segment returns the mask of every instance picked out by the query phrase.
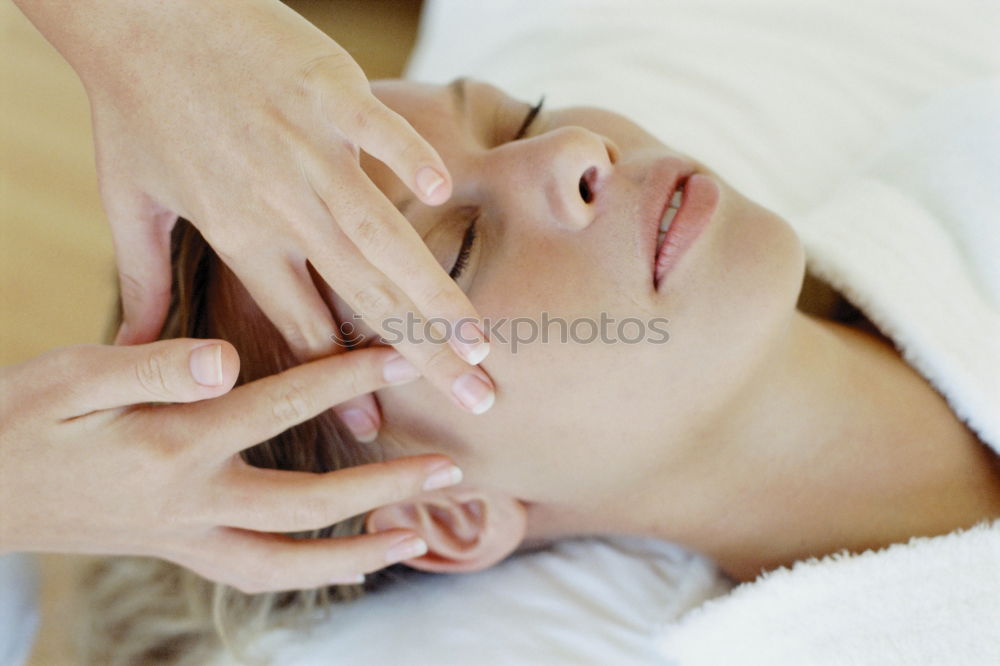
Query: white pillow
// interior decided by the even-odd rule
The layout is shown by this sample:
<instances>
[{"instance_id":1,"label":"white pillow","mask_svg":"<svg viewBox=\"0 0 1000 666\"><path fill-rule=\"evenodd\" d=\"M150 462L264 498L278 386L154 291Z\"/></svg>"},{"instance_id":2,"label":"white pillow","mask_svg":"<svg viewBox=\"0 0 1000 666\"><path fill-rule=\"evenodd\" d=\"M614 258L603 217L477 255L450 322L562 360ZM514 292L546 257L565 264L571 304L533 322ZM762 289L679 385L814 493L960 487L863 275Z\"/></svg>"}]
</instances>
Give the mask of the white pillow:
<instances>
[{"instance_id":1,"label":"white pillow","mask_svg":"<svg viewBox=\"0 0 1000 666\"><path fill-rule=\"evenodd\" d=\"M636 538L594 539L564 541L544 551L516 556L487 571L460 575L415 574L357 602L340 605L308 635L283 631L270 633L254 648L283 666L301 666L312 664L439 666L516 664L648 666L668 663L658 656L657 640L665 626L690 609L729 590L730 585L709 561L668 543ZM233 663L221 657L218 665Z\"/></svg>"}]
</instances>

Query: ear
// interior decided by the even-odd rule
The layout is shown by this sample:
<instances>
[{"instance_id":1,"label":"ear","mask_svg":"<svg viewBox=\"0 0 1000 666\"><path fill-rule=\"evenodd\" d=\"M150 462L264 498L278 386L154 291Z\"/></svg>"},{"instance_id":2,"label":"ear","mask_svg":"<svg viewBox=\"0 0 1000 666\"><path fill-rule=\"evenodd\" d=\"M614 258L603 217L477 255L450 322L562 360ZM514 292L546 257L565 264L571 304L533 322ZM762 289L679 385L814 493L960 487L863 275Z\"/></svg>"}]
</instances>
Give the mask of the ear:
<instances>
[{"instance_id":1,"label":"ear","mask_svg":"<svg viewBox=\"0 0 1000 666\"><path fill-rule=\"evenodd\" d=\"M524 539L526 528L526 512L522 503L513 497L496 491L457 487L426 493L411 501L382 507L371 512L366 519L366 529L370 533L397 528L406 528L414 531L428 543L428 552L424 556L405 561L408 566L425 571L450 573L476 571L487 568L501 561L516 549Z\"/></svg>"}]
</instances>

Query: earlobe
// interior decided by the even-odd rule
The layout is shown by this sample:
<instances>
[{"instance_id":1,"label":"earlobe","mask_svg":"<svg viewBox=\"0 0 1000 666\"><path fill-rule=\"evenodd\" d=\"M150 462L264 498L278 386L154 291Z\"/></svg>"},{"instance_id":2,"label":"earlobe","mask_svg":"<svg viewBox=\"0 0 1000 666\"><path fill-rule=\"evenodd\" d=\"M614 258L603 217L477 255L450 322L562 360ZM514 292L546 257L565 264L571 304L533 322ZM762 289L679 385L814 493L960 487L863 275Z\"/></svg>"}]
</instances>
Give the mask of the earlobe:
<instances>
[{"instance_id":1,"label":"earlobe","mask_svg":"<svg viewBox=\"0 0 1000 666\"><path fill-rule=\"evenodd\" d=\"M516 549L524 538L526 527L526 512L521 502L511 496L494 491L459 487L426 493L417 499L380 508L370 513L366 520L366 528L369 533L399 528L412 529L428 543L428 554L405 562L408 566L425 571L438 572L470 572L487 568L501 561Z\"/></svg>"}]
</instances>

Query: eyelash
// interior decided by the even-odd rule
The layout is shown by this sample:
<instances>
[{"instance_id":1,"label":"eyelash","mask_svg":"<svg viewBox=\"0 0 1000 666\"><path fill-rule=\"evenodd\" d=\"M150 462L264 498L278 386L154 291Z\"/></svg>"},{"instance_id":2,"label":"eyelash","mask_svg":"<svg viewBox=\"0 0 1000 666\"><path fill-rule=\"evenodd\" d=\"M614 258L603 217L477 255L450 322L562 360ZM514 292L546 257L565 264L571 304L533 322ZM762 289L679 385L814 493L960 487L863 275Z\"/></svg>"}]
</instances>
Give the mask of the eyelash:
<instances>
[{"instance_id":1,"label":"eyelash","mask_svg":"<svg viewBox=\"0 0 1000 666\"><path fill-rule=\"evenodd\" d=\"M455 263L449 272L451 278L456 281L462 274L466 267L477 237L476 226L480 215L476 215L470 222L464 235ZM521 126L511 141L517 141L524 137L541 110L545 99L544 94L537 104L530 109Z\"/></svg>"}]
</instances>

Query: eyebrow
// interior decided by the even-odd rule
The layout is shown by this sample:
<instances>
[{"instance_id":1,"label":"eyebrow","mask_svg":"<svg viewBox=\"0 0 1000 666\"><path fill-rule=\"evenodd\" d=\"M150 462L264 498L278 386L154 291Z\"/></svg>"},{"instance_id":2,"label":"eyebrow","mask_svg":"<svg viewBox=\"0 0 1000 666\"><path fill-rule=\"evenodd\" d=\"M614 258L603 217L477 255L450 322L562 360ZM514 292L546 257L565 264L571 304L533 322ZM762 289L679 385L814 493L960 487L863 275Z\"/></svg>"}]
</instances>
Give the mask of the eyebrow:
<instances>
[{"instance_id":1,"label":"eyebrow","mask_svg":"<svg viewBox=\"0 0 1000 666\"><path fill-rule=\"evenodd\" d=\"M451 100L454 115L460 122L464 122L467 117L467 105L466 107L468 78L466 77L459 77L448 83L447 87ZM405 217L410 207L417 201L412 194L408 196L396 206L400 213Z\"/></svg>"}]
</instances>

